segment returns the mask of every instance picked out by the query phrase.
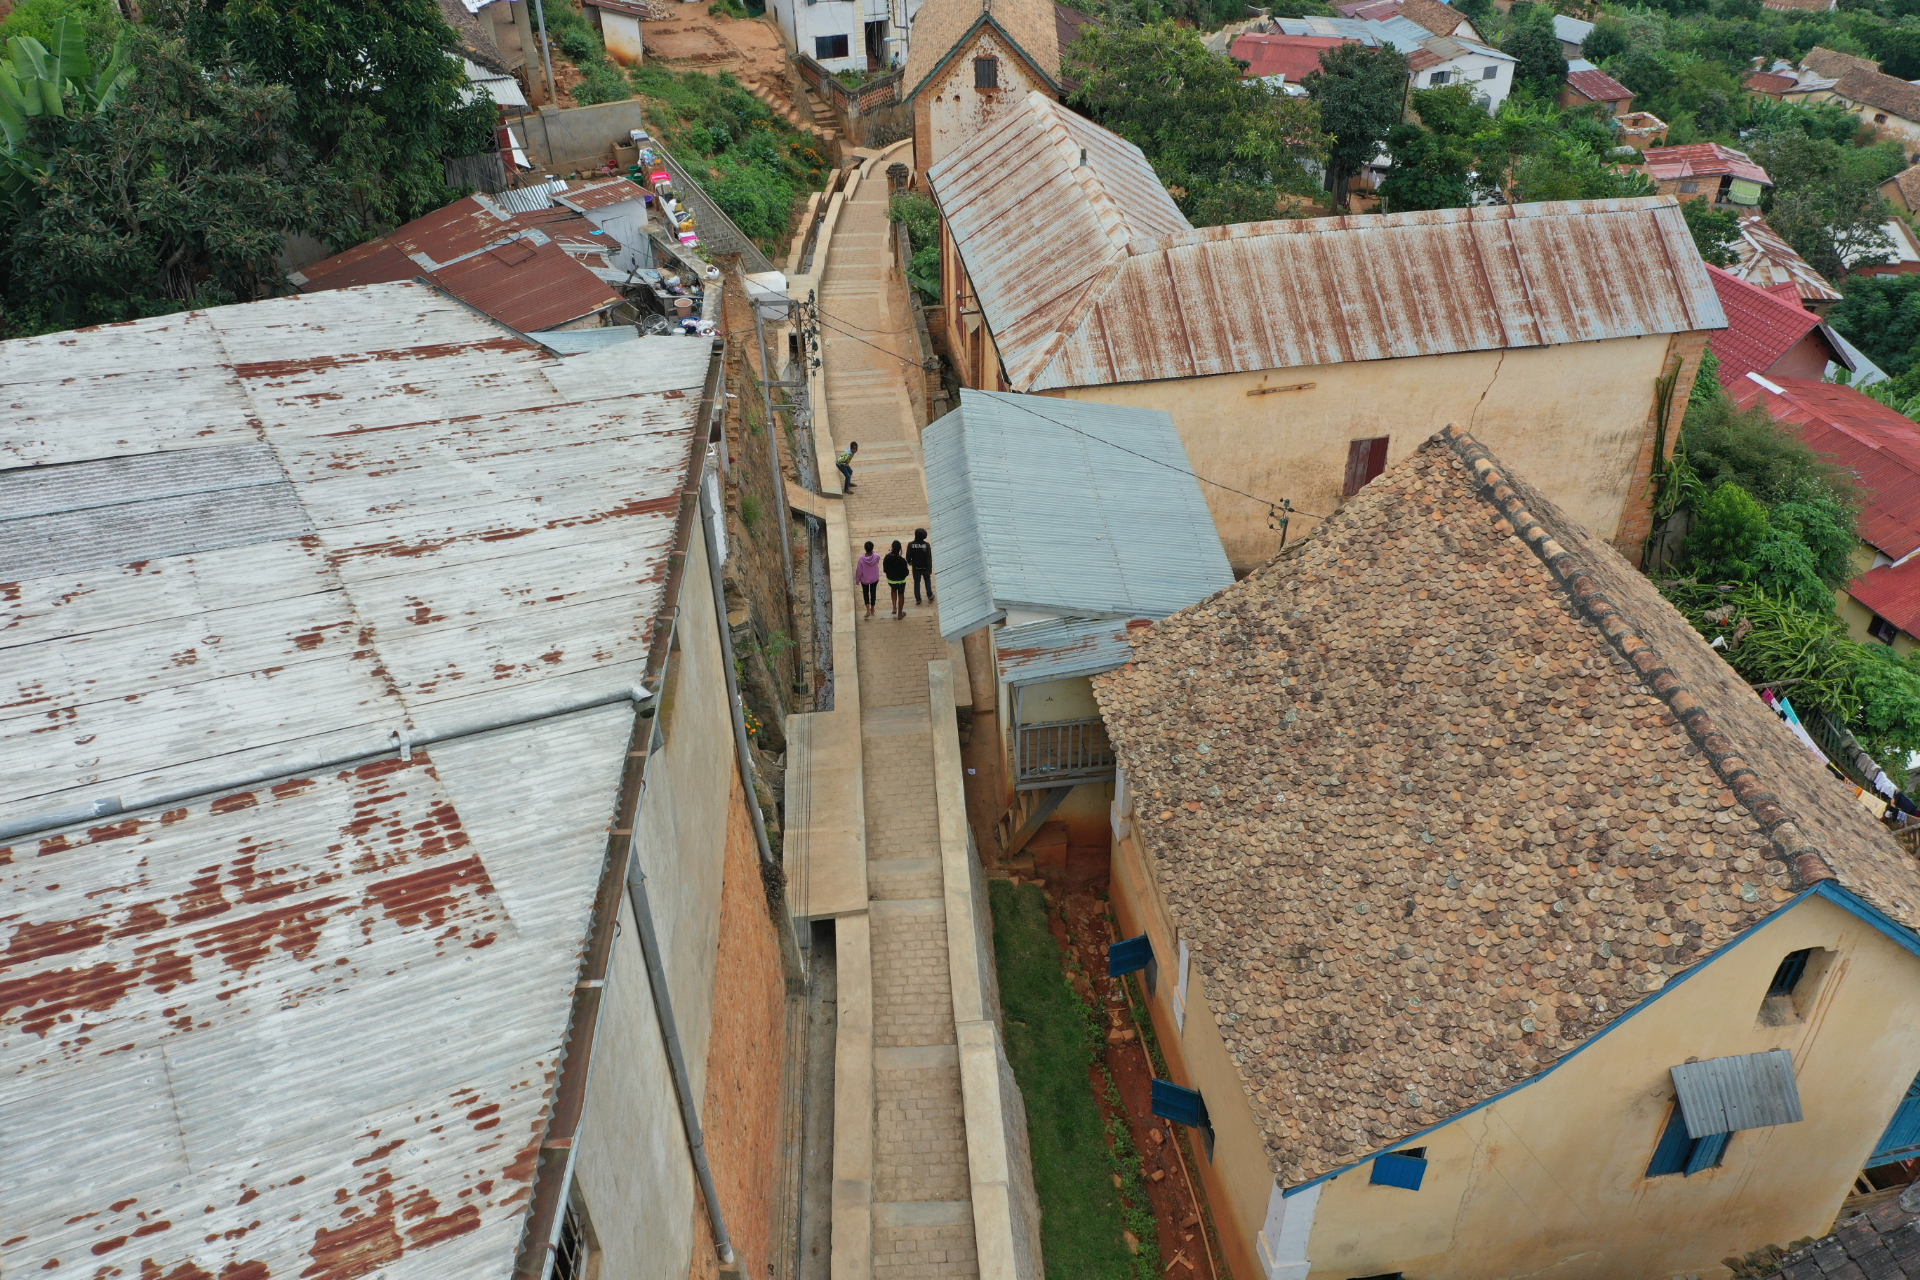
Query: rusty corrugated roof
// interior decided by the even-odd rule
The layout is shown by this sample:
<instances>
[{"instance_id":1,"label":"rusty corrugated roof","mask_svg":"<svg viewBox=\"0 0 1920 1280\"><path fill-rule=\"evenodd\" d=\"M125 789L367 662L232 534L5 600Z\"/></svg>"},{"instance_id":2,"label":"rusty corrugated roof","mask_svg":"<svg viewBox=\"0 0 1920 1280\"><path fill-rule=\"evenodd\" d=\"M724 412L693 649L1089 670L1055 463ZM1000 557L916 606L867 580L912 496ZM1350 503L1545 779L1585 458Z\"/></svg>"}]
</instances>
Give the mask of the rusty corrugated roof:
<instances>
[{"instance_id":1,"label":"rusty corrugated roof","mask_svg":"<svg viewBox=\"0 0 1920 1280\"><path fill-rule=\"evenodd\" d=\"M1765 170L1744 153L1713 142L1649 149L1642 154L1650 175L1659 180L1729 175L1770 186L1771 180Z\"/></svg>"},{"instance_id":2,"label":"rusty corrugated roof","mask_svg":"<svg viewBox=\"0 0 1920 1280\"><path fill-rule=\"evenodd\" d=\"M8 1272L328 1279L384 1275L506 1279L515 1263L633 711L608 706L441 743L398 761L390 734L458 732L628 690L646 668L712 344L653 338L561 361L423 284L328 291L0 344L11 422L0 456L0 524L23 526L91 511L112 551L0 582L0 625L10 645L0 697L0 824L116 797L123 812L0 846L0 1175ZM211 491L292 493L298 527L248 526L184 547L170 501Z\"/></svg>"},{"instance_id":3,"label":"rusty corrugated roof","mask_svg":"<svg viewBox=\"0 0 1920 1280\"><path fill-rule=\"evenodd\" d=\"M1783 284L1792 284L1803 304L1838 301L1843 295L1809 264L1756 213L1741 218L1739 238L1732 245L1737 262L1728 271L1749 283L1768 290Z\"/></svg>"},{"instance_id":4,"label":"rusty corrugated roof","mask_svg":"<svg viewBox=\"0 0 1920 1280\"><path fill-rule=\"evenodd\" d=\"M554 197L557 203L580 213L631 201L645 201L647 194L645 190L627 178L618 178L611 181L577 188L558 194Z\"/></svg>"},{"instance_id":5,"label":"rusty corrugated roof","mask_svg":"<svg viewBox=\"0 0 1920 1280\"><path fill-rule=\"evenodd\" d=\"M500 244L430 274L430 278L473 307L517 330L528 332L560 325L617 305L621 295L584 265L569 255L557 241L536 245L526 238Z\"/></svg>"},{"instance_id":6,"label":"rusty corrugated roof","mask_svg":"<svg viewBox=\"0 0 1920 1280\"><path fill-rule=\"evenodd\" d=\"M928 173L1014 390L1030 391L1455 352L1535 346L1724 327L1724 316L1674 199L1662 197L1268 222L1196 229L1185 225L1136 148L1035 93L1020 112L942 160ZM1145 226L1142 209L1166 210Z\"/></svg>"}]
</instances>

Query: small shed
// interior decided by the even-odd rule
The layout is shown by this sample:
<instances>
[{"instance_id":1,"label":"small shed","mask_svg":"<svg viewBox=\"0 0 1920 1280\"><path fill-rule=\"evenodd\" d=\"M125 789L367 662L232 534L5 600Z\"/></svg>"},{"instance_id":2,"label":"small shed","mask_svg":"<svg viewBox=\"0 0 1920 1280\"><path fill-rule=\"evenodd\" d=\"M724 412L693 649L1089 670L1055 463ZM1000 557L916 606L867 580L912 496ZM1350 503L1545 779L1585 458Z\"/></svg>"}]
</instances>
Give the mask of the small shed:
<instances>
[{"instance_id":1,"label":"small shed","mask_svg":"<svg viewBox=\"0 0 1920 1280\"><path fill-rule=\"evenodd\" d=\"M1127 632L1196 603L1234 582L1226 554L1174 423L1167 412L962 388L960 406L928 427L923 436L940 633L948 641L964 641L971 659L991 662L996 688L992 713L1004 730L1014 769L994 798L997 813L1013 803L1029 836L1077 786L1087 790L1065 817L1103 824L1114 765L1088 677L1126 664L1130 653ZM974 735L982 734L985 697L976 685ZM1022 792L1045 792L1038 805L1020 805Z\"/></svg>"}]
</instances>

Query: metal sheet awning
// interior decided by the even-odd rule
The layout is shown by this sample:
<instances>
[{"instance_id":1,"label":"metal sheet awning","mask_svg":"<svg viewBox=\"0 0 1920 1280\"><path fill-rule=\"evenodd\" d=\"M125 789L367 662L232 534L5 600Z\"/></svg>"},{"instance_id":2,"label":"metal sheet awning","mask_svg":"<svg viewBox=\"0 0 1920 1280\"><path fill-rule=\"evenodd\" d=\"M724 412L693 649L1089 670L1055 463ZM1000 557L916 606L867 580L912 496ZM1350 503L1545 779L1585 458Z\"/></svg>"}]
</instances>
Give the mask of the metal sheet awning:
<instances>
[{"instance_id":1,"label":"metal sheet awning","mask_svg":"<svg viewBox=\"0 0 1920 1280\"><path fill-rule=\"evenodd\" d=\"M1671 1071L1690 1138L1696 1139L1711 1135L1797 1122L1804 1119L1790 1054L1778 1049L1761 1053L1717 1058L1674 1066Z\"/></svg>"},{"instance_id":2,"label":"metal sheet awning","mask_svg":"<svg viewBox=\"0 0 1920 1280\"><path fill-rule=\"evenodd\" d=\"M1096 674L1121 667L1131 660L1131 650L1126 639L1126 620L1064 618L1004 628L995 636L1000 678L1008 684L1023 685Z\"/></svg>"}]
</instances>

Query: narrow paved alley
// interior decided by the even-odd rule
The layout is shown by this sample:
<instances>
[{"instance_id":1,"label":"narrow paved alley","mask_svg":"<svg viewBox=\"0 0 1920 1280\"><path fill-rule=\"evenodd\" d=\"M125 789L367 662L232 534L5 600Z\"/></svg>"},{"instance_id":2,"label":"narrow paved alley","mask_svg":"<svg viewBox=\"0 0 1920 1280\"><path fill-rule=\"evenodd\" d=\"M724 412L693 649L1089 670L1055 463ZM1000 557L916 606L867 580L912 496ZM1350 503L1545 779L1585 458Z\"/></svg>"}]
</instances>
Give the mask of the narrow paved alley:
<instances>
[{"instance_id":1,"label":"narrow paved alley","mask_svg":"<svg viewBox=\"0 0 1920 1280\"><path fill-rule=\"evenodd\" d=\"M872 1253L874 1278L977 1275L957 1043L952 1008L929 704L928 662L948 656L931 606L908 603L908 618L891 618L883 582L880 605L871 621L856 609L871 938L874 1102ZM918 431L897 352L910 348L912 315L896 316L884 281L888 268L887 184L875 175L841 211L819 296L827 406L837 449L858 441L854 488L845 498L848 531L855 555L869 539L883 555L895 538L904 544L928 519Z\"/></svg>"}]
</instances>

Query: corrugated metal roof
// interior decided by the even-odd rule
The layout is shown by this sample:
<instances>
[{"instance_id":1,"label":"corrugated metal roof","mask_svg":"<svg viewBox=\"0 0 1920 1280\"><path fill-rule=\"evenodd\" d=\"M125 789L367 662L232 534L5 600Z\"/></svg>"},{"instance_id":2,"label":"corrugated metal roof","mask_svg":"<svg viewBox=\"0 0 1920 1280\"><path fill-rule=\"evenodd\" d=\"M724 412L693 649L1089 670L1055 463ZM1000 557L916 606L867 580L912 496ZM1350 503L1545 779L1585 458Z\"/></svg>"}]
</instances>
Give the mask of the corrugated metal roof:
<instances>
[{"instance_id":1,"label":"corrugated metal roof","mask_svg":"<svg viewBox=\"0 0 1920 1280\"><path fill-rule=\"evenodd\" d=\"M1801 439L1816 452L1851 471L1858 478L1863 504L1857 527L1860 538L1897 561L1920 549L1920 425L1851 387L1806 379L1776 378L1763 385L1750 378L1727 389L1740 408L1758 404L1776 418L1798 424Z\"/></svg>"},{"instance_id":2,"label":"corrugated metal roof","mask_svg":"<svg viewBox=\"0 0 1920 1280\"><path fill-rule=\"evenodd\" d=\"M431 273L430 278L469 305L522 332L553 327L609 308L621 302L620 295L593 271L567 253L557 241L536 245L524 238L496 246Z\"/></svg>"},{"instance_id":3,"label":"corrugated metal roof","mask_svg":"<svg viewBox=\"0 0 1920 1280\"><path fill-rule=\"evenodd\" d=\"M1004 628L995 637L1000 679L1012 685L1023 685L1095 674L1125 665L1130 659L1126 622L1113 619L1064 618Z\"/></svg>"},{"instance_id":4,"label":"corrugated metal roof","mask_svg":"<svg viewBox=\"0 0 1920 1280\"><path fill-rule=\"evenodd\" d=\"M1455 352L1546 345L1724 327L1726 321L1675 199L1662 197L1282 221L1166 231L1135 230L1115 207L1139 208L1157 188L1136 149L1035 93L1024 109L935 164L929 175L1014 389L1031 391ZM1105 171L1077 164L1080 142L1102 136L1100 151L1128 158L1131 200L1115 201Z\"/></svg>"},{"instance_id":5,"label":"corrugated metal roof","mask_svg":"<svg viewBox=\"0 0 1920 1280\"><path fill-rule=\"evenodd\" d=\"M1818 316L1712 265L1707 268L1728 319L1728 327L1711 335L1709 342L1720 364L1715 374L1722 386L1731 386L1751 372L1764 373L1820 324Z\"/></svg>"},{"instance_id":6,"label":"corrugated metal roof","mask_svg":"<svg viewBox=\"0 0 1920 1280\"><path fill-rule=\"evenodd\" d=\"M1920 636L1920 559L1910 559L1903 563L1883 565L1850 582L1846 588L1847 593L1860 603L1911 636Z\"/></svg>"},{"instance_id":7,"label":"corrugated metal roof","mask_svg":"<svg viewBox=\"0 0 1920 1280\"><path fill-rule=\"evenodd\" d=\"M1770 186L1771 180L1765 170L1744 153L1713 142L1649 149L1642 154L1650 175L1659 180L1728 175Z\"/></svg>"},{"instance_id":8,"label":"corrugated metal roof","mask_svg":"<svg viewBox=\"0 0 1920 1280\"><path fill-rule=\"evenodd\" d=\"M641 335L634 325L610 325L597 328L535 332L528 335L542 344L564 355L579 355L638 340Z\"/></svg>"},{"instance_id":9,"label":"corrugated metal roof","mask_svg":"<svg viewBox=\"0 0 1920 1280\"><path fill-rule=\"evenodd\" d=\"M1568 72L1566 83L1592 101L1610 103L1631 100L1633 92L1599 69L1587 69Z\"/></svg>"},{"instance_id":10,"label":"corrugated metal roof","mask_svg":"<svg viewBox=\"0 0 1920 1280\"><path fill-rule=\"evenodd\" d=\"M922 433L932 536L940 585L940 633L953 640L1017 608L1088 618L1159 618L1204 598L1234 581L1221 543L1170 416L1165 412L962 389L960 406Z\"/></svg>"},{"instance_id":11,"label":"corrugated metal roof","mask_svg":"<svg viewBox=\"0 0 1920 1280\"><path fill-rule=\"evenodd\" d=\"M569 185L567 179L555 178L547 181L534 183L496 193L491 197L502 209L511 214L531 213L550 208L554 202L554 197L566 191Z\"/></svg>"},{"instance_id":12,"label":"corrugated metal roof","mask_svg":"<svg viewBox=\"0 0 1920 1280\"><path fill-rule=\"evenodd\" d=\"M1804 1119L1790 1054L1781 1048L1766 1052L1717 1058L1675 1066L1670 1069L1690 1138L1694 1138L1795 1122Z\"/></svg>"},{"instance_id":13,"label":"corrugated metal roof","mask_svg":"<svg viewBox=\"0 0 1920 1280\"><path fill-rule=\"evenodd\" d=\"M423 285L337 290L0 344L0 369L14 414L0 468L49 509L85 510L107 481L77 469L115 461L129 502L168 492L223 457L256 479L264 447L312 527L308 534L0 584L7 678L0 688L0 822L120 796L125 814L0 851L0 1079L0 1201L8 1206L8 1264L37 1273L53 1258L158 1275L501 1277L513 1267L632 714L614 706L436 746L402 764L387 749L392 730L452 731L629 689L645 666L712 344L660 338L560 360ZM314 769L298 763L359 753L380 758L360 767ZM234 791L220 780L277 772L282 783ZM158 811L148 797L198 788L210 794Z\"/></svg>"},{"instance_id":14,"label":"corrugated metal roof","mask_svg":"<svg viewBox=\"0 0 1920 1280\"><path fill-rule=\"evenodd\" d=\"M555 202L582 213L597 209L633 201L644 201L648 192L627 178L619 178L611 181L555 193Z\"/></svg>"},{"instance_id":15,"label":"corrugated metal roof","mask_svg":"<svg viewBox=\"0 0 1920 1280\"><path fill-rule=\"evenodd\" d=\"M1793 284L1803 304L1834 302L1842 297L1841 292L1816 271L1756 213L1741 218L1739 238L1732 245L1737 262L1727 270L1757 287L1767 288L1786 283Z\"/></svg>"},{"instance_id":16,"label":"corrugated metal roof","mask_svg":"<svg viewBox=\"0 0 1920 1280\"><path fill-rule=\"evenodd\" d=\"M1593 30L1595 24L1561 15L1554 15L1553 23L1556 38L1566 43L1581 45Z\"/></svg>"}]
</instances>

